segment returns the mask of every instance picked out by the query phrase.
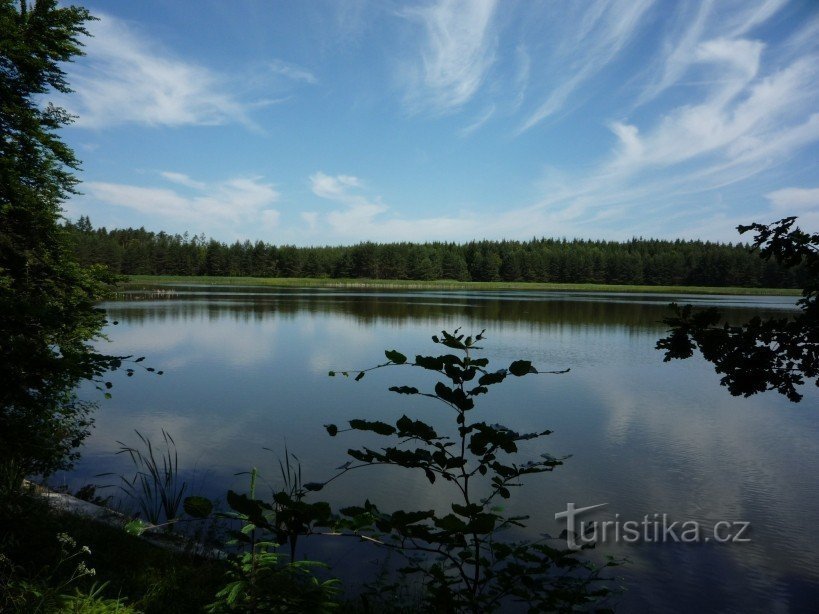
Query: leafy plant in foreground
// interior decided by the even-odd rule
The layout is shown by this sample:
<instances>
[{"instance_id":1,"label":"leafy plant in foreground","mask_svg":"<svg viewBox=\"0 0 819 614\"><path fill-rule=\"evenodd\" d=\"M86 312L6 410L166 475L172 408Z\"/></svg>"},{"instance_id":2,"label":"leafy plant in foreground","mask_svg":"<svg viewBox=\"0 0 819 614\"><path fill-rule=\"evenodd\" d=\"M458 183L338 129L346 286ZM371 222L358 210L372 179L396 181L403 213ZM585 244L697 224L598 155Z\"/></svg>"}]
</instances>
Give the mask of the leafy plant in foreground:
<instances>
[{"instance_id":1,"label":"leafy plant in foreground","mask_svg":"<svg viewBox=\"0 0 819 614\"><path fill-rule=\"evenodd\" d=\"M369 370L395 366L412 366L434 373L440 378L430 393L411 386L392 386L390 390L401 395L429 397L448 407L456 427L453 435L440 433L428 424L404 415L394 423L357 419L349 420L349 430L330 424L325 426L331 437L346 431L365 431L392 441L384 447L347 450L351 459L327 482L306 484L305 488L316 491L350 470L377 465L390 465L422 472L431 483L442 480L454 488L455 498L446 514L431 510L399 510L385 514L368 500L361 506L342 509L338 528L365 536L407 556L407 564L401 572L424 574L429 607L437 611L493 611L512 601L525 603L532 611L566 610L586 605L610 592L599 580L598 569L566 548L550 545L547 540L515 544L497 539L502 530L525 525L526 516L504 516L498 503L511 497L513 488L520 486L523 477L552 471L564 461L546 453L522 463L513 461L520 442L541 439L552 431L519 433L503 425L471 420L477 399L508 378L540 373L527 360L516 360L504 369L490 370L488 359L473 356L485 334L466 336L456 331L431 337L434 342L457 352L433 356L416 356L413 362L396 350L385 351L387 362L356 373L355 380L360 381Z\"/></svg>"},{"instance_id":2,"label":"leafy plant in foreground","mask_svg":"<svg viewBox=\"0 0 819 614\"><path fill-rule=\"evenodd\" d=\"M277 551L279 544L271 538L277 534L275 513L272 506L264 501L256 498L256 483L257 473L255 469L251 472L250 496L229 491L227 501L233 512L224 515L242 523L241 530L232 532L233 540L228 544L246 549L233 559L228 583L216 594L217 599L207 610L214 613L227 612L326 612L335 608L337 604L334 599L339 591L337 579L321 581L313 574L313 570L324 565L311 561L286 560L286 556Z\"/></svg>"},{"instance_id":3,"label":"leafy plant in foreground","mask_svg":"<svg viewBox=\"0 0 819 614\"><path fill-rule=\"evenodd\" d=\"M82 578L95 575L95 569L88 567L84 559L92 553L87 546L78 547L77 542L67 533L58 533L56 539L59 544L59 554L55 563L39 570L35 577L27 578L17 578L15 565L0 552L0 611L5 611L6 607L19 611L33 612L76 611L66 607L81 598L91 601L99 597L102 589L95 588L87 595L77 591L73 594L65 594L66 589L79 582Z\"/></svg>"},{"instance_id":4,"label":"leafy plant in foreground","mask_svg":"<svg viewBox=\"0 0 819 614\"><path fill-rule=\"evenodd\" d=\"M296 549L298 537L311 532L311 525L316 522L329 524L331 514L329 505L322 502L312 504L304 501L308 491L305 487L302 478L301 464L297 456L290 452L285 444L284 459L279 459L279 466L282 479L282 489L273 493L273 507L275 522L275 531L278 543L289 545L291 560L296 560Z\"/></svg>"}]
</instances>

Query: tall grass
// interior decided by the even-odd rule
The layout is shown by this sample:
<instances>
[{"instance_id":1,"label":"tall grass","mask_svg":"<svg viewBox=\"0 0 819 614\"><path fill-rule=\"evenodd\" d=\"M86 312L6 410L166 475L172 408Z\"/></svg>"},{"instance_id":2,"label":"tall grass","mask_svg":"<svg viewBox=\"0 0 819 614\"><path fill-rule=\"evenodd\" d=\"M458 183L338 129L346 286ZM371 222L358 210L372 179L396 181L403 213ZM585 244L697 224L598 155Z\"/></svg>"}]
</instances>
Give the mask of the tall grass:
<instances>
[{"instance_id":1,"label":"tall grass","mask_svg":"<svg viewBox=\"0 0 819 614\"><path fill-rule=\"evenodd\" d=\"M178 455L175 442L171 435L162 428L162 443L155 448L150 439L137 430L134 431L142 444L136 448L119 441L120 449L116 454L128 454L135 468L135 474L130 478L120 474L120 488L124 494L136 503L142 518L154 525L169 523L178 517L188 484L180 478ZM167 529L171 528L173 524L166 524Z\"/></svg>"}]
</instances>

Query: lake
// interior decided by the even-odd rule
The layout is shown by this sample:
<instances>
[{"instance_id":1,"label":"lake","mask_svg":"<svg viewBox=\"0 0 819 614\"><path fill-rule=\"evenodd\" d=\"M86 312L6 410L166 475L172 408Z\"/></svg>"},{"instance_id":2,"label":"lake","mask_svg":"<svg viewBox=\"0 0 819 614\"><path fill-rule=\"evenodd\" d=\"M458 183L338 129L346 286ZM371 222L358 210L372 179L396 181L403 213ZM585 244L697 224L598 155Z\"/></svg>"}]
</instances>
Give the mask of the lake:
<instances>
[{"instance_id":1,"label":"lake","mask_svg":"<svg viewBox=\"0 0 819 614\"><path fill-rule=\"evenodd\" d=\"M531 516L525 536L558 535L566 524L554 517L571 502L581 507L607 503L587 519L640 521L646 517L698 522L709 528L722 521L750 523L746 543L648 543L598 545L593 556L626 556L630 563L615 569L627 591L612 604L622 611L809 611L819 597L819 512L819 393L810 384L800 405L771 392L748 399L730 397L712 367L699 358L665 363L654 345L666 328L661 321L671 300L720 307L733 322L766 313L786 313L794 309L794 297L680 296L531 292L365 291L176 285L132 290L104 306L113 322L104 351L148 357L143 364L164 370L164 376L114 374L113 399L101 401L93 433L74 472L58 477L74 489L87 483L107 483L98 473L131 471L127 458L115 455L118 440L135 444L135 428L157 441L163 428L174 436L186 475L199 494L223 498L227 488L246 491L248 469L257 467L268 484L280 484L278 464L286 445L300 460L305 481L323 481L346 460L346 448L377 443L377 438L350 433L330 438L322 425L361 417L395 422L403 413L441 425L445 408L428 399L397 395L386 390L391 385L431 385L428 371L394 367L369 373L362 381L328 376L328 370L358 369L384 362L384 349L396 349L410 356L444 353L429 338L441 329L487 330L483 353L497 369L516 359L530 359L539 370L572 369L568 374L510 378L477 403L476 416L521 431L549 429L555 433L535 444L523 446L522 459L545 452L570 458L552 473L529 477L508 503L506 511ZM384 510L444 508L448 497L445 485L431 487L422 474L371 467L342 477L319 494L335 506L361 504L366 496ZM336 568L363 569L374 562L348 541L324 552ZM101 394L88 385L81 390L82 398L99 399Z\"/></svg>"}]
</instances>

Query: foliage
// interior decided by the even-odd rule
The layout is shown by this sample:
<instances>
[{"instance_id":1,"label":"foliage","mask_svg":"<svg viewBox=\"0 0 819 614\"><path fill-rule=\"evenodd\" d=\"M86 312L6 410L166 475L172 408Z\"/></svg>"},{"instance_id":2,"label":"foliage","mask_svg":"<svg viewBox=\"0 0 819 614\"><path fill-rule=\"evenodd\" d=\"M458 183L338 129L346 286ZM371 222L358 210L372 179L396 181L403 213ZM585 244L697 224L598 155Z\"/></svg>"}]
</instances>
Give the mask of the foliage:
<instances>
[{"instance_id":1,"label":"foliage","mask_svg":"<svg viewBox=\"0 0 819 614\"><path fill-rule=\"evenodd\" d=\"M87 568L96 569L96 575L86 575L60 591L63 609L68 603L84 605L87 611L117 611L115 603L127 601L128 607L149 614L168 614L186 612L201 612L222 584L226 568L225 562L161 548L145 541L128 535L120 529L52 509L41 498L25 496L15 501L18 508L11 517L0 516L0 549L8 565L0 562L0 611L31 611L31 607L17 607L3 601L4 587L17 590L24 584L32 585L40 591L47 591L66 580L77 566L64 562L56 574L52 574L56 562L62 557L61 545L55 538L55 533L67 533L90 550L71 562L85 560ZM28 593L29 604L35 603L33 595ZM132 611L122 606L120 612Z\"/></svg>"},{"instance_id":2,"label":"foliage","mask_svg":"<svg viewBox=\"0 0 819 614\"><path fill-rule=\"evenodd\" d=\"M441 377L430 393L411 386L394 386L389 389L398 394L431 398L447 406L454 421L456 436L440 433L429 424L404 415L394 423L356 419L350 420L348 429L325 425L331 437L346 431L362 431L393 440L392 446L347 450L352 460L343 465L340 472L323 484L305 485L310 490L317 490L351 470L377 465L390 465L421 472L431 484L441 480L453 487L455 496L445 514L434 510L398 510L388 515L368 500L360 506L343 509L339 528L368 537L408 557L403 573L420 573L425 577L428 603L431 610L484 612L499 609L513 601L525 603L532 611L566 610L585 605L609 591L598 582L597 568L579 559L574 551L549 544L547 539L532 543L512 543L498 539L503 530L524 526L525 516L504 516L498 502L510 498L523 477L551 471L564 461L543 452L537 459L520 463L513 460L522 441L534 441L550 434L549 430L520 433L506 426L471 420L477 399L510 377L520 377L539 373L528 360L516 360L505 369L489 370L489 359L472 356L485 335L468 336L444 331L432 340L456 352L433 356L417 355L413 362L396 350L385 351L387 362L365 370L337 372L361 380L369 370L395 366L410 366L429 371Z\"/></svg>"},{"instance_id":3,"label":"foliage","mask_svg":"<svg viewBox=\"0 0 819 614\"><path fill-rule=\"evenodd\" d=\"M105 323L104 313L93 306L111 287L115 278L99 266L83 268L73 258L61 220L61 202L75 190L78 161L56 132L72 120L65 110L42 100L51 92L70 92L61 66L81 53L80 37L87 34L85 24L91 17L85 8L59 5L57 0L38 0L33 3L0 0L0 217L0 383L0 470L5 484L18 487L25 474L46 473L72 465L72 451L88 432L90 405L78 401L70 392L81 379L100 379L102 374L121 363L121 359L96 353L91 344Z\"/></svg>"},{"instance_id":4,"label":"foliage","mask_svg":"<svg viewBox=\"0 0 819 614\"><path fill-rule=\"evenodd\" d=\"M142 519L154 525L164 524L168 528L172 527L172 521L178 518L180 510L183 506L184 496L188 486L180 477L178 455L174 439L168 432L162 429L162 441L164 445L156 450L150 439L137 430L135 432L143 447L134 447L119 441L120 449L116 454L127 454L135 467L135 474L129 478L120 474L120 489L137 505Z\"/></svg>"},{"instance_id":5,"label":"foliage","mask_svg":"<svg viewBox=\"0 0 819 614\"><path fill-rule=\"evenodd\" d=\"M228 544L245 549L234 557L228 576L230 581L216 594L217 600L207 608L211 612L285 612L306 611L319 613L333 610L337 605L334 599L338 592L338 580L332 579L321 581L314 575L313 570L324 565L311 561L285 560L286 556L278 552L278 543L269 539L278 533L275 513L271 505L262 500L255 498L257 473L255 469L251 472L250 496L229 491L227 501L233 511L225 516L242 522L242 529L232 532L233 540Z\"/></svg>"},{"instance_id":6,"label":"foliage","mask_svg":"<svg viewBox=\"0 0 819 614\"><path fill-rule=\"evenodd\" d=\"M755 231L754 247L764 261L773 261L788 269L801 269L804 278L802 296L798 303L801 312L794 317L754 318L742 325L729 325L715 308L695 311L691 305L682 306L672 305L676 315L665 320L670 327L669 335L658 341L657 348L665 351L664 361L689 358L697 348L706 360L714 364L716 371L722 375L721 382L733 396L748 396L773 389L796 403L803 397L796 388L812 378L819 387L819 233L809 234L793 227L796 217L788 217L769 225L755 224L738 227L739 232Z\"/></svg>"},{"instance_id":7,"label":"foliage","mask_svg":"<svg viewBox=\"0 0 819 614\"><path fill-rule=\"evenodd\" d=\"M697 286L796 287L800 282L800 272L784 270L773 262L763 262L751 255L743 245L727 245L696 241L634 239L626 242L547 239L533 239L529 241L473 241L465 244L445 243L366 243L343 247L300 247L248 241L225 244L201 236L175 235L149 232L144 229L93 229L88 218L83 217L75 224L67 225L78 259L85 264L104 263L113 271L128 275L231 276L254 277L408 280L428 280L441 279L482 282L537 282Z\"/></svg>"},{"instance_id":8,"label":"foliage","mask_svg":"<svg viewBox=\"0 0 819 614\"><path fill-rule=\"evenodd\" d=\"M272 509L275 522L274 530L277 542L289 546L291 560L296 560L296 549L299 536L309 534L314 523L323 523L325 527L330 523L331 515L329 504L321 502L313 504L304 501L309 490L302 480L301 464L297 456L290 452L285 444L284 459L279 459L279 466L282 479L282 488L272 493Z\"/></svg>"},{"instance_id":9,"label":"foliage","mask_svg":"<svg viewBox=\"0 0 819 614\"><path fill-rule=\"evenodd\" d=\"M64 592L84 577L95 575L95 570L87 566L85 558L92 553L87 546L78 547L76 541L67 533L57 533L56 540L59 545L59 554L54 564L40 568L34 578L17 578L18 571L10 559L0 553L0 571L2 578L0 585L0 606L13 608L17 611L44 612L54 611L66 602L73 601L76 595L69 595Z\"/></svg>"},{"instance_id":10,"label":"foliage","mask_svg":"<svg viewBox=\"0 0 819 614\"><path fill-rule=\"evenodd\" d=\"M108 587L106 583L93 585L89 591L85 593L76 588L74 595L66 595L62 597L60 605L60 613L66 614L136 614L138 611L127 605L123 598L107 598L101 594Z\"/></svg>"}]
</instances>

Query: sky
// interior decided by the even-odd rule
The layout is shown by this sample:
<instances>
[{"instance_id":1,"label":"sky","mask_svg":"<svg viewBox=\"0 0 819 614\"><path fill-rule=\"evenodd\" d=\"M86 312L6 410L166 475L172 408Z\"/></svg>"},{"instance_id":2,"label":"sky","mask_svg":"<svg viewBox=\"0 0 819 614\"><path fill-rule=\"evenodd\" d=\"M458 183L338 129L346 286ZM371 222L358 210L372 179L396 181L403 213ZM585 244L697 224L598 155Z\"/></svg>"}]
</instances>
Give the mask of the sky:
<instances>
[{"instance_id":1,"label":"sky","mask_svg":"<svg viewBox=\"0 0 819 614\"><path fill-rule=\"evenodd\" d=\"M819 0L504 0L398 2L353 0L299 2L188 0L111 2L79 1L97 17L85 42L86 55L65 67L75 93L50 97L78 117L62 134L82 161L80 194L64 205L68 219L88 215L94 225L199 234L225 241L245 240L302 245L352 244L362 241L458 241L558 237L621 240L644 237L739 241L736 225L797 215L804 230L819 231Z\"/></svg>"}]
</instances>

